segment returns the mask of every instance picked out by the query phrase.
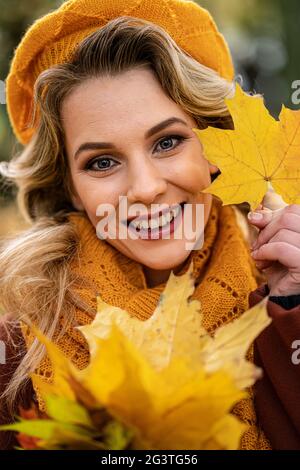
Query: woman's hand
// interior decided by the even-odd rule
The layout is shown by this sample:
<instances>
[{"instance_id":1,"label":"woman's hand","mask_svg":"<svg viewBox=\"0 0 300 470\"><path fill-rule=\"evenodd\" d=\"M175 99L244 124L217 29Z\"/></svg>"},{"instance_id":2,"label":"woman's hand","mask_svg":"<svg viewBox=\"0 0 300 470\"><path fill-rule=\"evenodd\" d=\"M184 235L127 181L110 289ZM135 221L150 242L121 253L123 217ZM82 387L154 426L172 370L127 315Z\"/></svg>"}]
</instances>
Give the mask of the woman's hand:
<instances>
[{"instance_id":1,"label":"woman's hand","mask_svg":"<svg viewBox=\"0 0 300 470\"><path fill-rule=\"evenodd\" d=\"M269 296L284 296L300 294L300 205L293 204L276 210L264 209L260 206L255 212L249 212L248 217L250 222L257 227L260 231L256 241L252 246L252 256L255 261L258 268L264 271L270 292Z\"/></svg>"}]
</instances>

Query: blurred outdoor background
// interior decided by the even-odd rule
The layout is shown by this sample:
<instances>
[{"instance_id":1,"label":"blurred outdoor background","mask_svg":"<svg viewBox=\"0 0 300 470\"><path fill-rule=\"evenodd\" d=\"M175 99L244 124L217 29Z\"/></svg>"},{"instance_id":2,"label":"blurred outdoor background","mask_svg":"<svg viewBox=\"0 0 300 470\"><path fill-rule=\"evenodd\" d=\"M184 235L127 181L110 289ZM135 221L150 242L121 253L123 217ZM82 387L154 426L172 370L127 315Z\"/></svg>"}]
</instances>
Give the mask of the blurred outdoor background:
<instances>
[{"instance_id":1,"label":"blurred outdoor background","mask_svg":"<svg viewBox=\"0 0 300 470\"><path fill-rule=\"evenodd\" d=\"M298 51L298 44L300 17L300 0L234 0L199 0L199 4L208 9L212 14L219 28L229 43L235 63L236 75L241 75L244 89L258 92L263 94L270 112L277 118L282 104L290 108L299 109L300 105L292 102L293 85L298 79L300 88L300 59ZM28 27L34 20L56 8L63 2L59 0L0 0L0 161L7 160L14 154L22 149L21 145L16 142L9 124L5 104L4 84L8 71L13 52ZM25 226L14 202L16 192L14 188L3 187L0 179L0 236L12 232Z\"/></svg>"}]
</instances>

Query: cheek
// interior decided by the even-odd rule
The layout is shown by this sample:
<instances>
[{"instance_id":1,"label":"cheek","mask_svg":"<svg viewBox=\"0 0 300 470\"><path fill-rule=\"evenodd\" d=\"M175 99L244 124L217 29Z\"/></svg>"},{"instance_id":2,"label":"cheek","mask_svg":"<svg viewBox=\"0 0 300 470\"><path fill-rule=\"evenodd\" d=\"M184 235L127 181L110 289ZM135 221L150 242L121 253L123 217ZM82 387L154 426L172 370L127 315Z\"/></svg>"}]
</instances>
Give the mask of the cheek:
<instances>
[{"instance_id":1,"label":"cheek","mask_svg":"<svg viewBox=\"0 0 300 470\"><path fill-rule=\"evenodd\" d=\"M201 189L203 189L209 185L211 181L210 177L209 166L207 161L202 155L198 153L199 154L186 155L185 158L181 159L180 160L174 169L173 176L173 182L178 184L178 186L182 187L192 193L197 192Z\"/></svg>"},{"instance_id":2,"label":"cheek","mask_svg":"<svg viewBox=\"0 0 300 470\"><path fill-rule=\"evenodd\" d=\"M99 221L99 216L96 215L98 206L101 204L108 204L110 212L114 210L113 208L117 207L119 202L119 196L120 194L118 186L113 181L109 183L104 181L100 178L92 178L88 175L80 174L75 174L73 181L75 189L83 207L94 226L96 226Z\"/></svg>"},{"instance_id":3,"label":"cheek","mask_svg":"<svg viewBox=\"0 0 300 470\"><path fill-rule=\"evenodd\" d=\"M101 183L98 179L93 179L84 175L75 173L73 177L73 185L77 195L81 202L86 212L90 215L96 216L96 210L98 205L104 202L112 202L108 200L109 194L101 187Z\"/></svg>"}]
</instances>

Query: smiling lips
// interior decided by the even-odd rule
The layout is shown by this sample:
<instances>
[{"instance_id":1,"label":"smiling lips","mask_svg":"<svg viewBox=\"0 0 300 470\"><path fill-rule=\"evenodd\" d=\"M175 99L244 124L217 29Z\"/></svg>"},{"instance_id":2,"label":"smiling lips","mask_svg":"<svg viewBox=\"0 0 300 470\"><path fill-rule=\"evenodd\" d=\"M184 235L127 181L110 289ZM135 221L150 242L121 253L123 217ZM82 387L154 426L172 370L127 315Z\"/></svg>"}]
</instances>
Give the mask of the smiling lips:
<instances>
[{"instance_id":1,"label":"smiling lips","mask_svg":"<svg viewBox=\"0 0 300 470\"><path fill-rule=\"evenodd\" d=\"M130 225L134 228L138 230L144 230L155 229L159 227L162 227L172 222L172 220L176 218L183 207L184 203L184 202L176 204L168 208L162 210L153 215L154 214L149 213L135 218L133 217L128 218L127 223L128 227L130 223Z\"/></svg>"}]
</instances>

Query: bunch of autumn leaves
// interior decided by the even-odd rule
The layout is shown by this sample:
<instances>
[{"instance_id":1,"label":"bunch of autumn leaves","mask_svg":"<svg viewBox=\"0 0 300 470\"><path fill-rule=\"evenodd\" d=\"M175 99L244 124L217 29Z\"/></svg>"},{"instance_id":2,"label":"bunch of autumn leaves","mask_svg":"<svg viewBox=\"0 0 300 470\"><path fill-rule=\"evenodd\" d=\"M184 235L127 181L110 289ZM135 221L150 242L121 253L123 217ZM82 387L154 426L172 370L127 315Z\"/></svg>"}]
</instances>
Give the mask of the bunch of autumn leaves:
<instances>
[{"instance_id":1,"label":"bunch of autumn leaves","mask_svg":"<svg viewBox=\"0 0 300 470\"><path fill-rule=\"evenodd\" d=\"M51 341L36 332L41 342L45 344L54 370L53 383L46 383L33 374L32 379L42 398L45 412L41 413L35 408L22 412L19 421L2 429L17 431L21 448L53 449L237 449L242 435L247 427L230 413L234 405L247 396L246 389L254 383L262 371L244 358L252 342L270 322L266 309L266 299L231 323L218 329L213 339L203 328L200 301L189 300L194 290L191 266L187 273L179 277L172 273L155 311L149 320L142 322L129 316L127 312L107 304L98 297L98 312L92 324L79 328L86 339L90 349L90 363L84 370L78 370ZM235 125L235 130L223 130L210 127L202 131L195 129L204 147L206 159L220 168L221 174L205 192L212 193L221 198L224 204L233 204L247 201L253 209L258 206L267 192L270 184L286 203L300 203L299 178L300 132L300 111L293 111L283 108L278 122L270 116L261 97L248 96L237 85L234 99L225 100Z\"/></svg>"},{"instance_id":2,"label":"bunch of autumn leaves","mask_svg":"<svg viewBox=\"0 0 300 470\"><path fill-rule=\"evenodd\" d=\"M42 398L45 410L43 414L33 408L25 412L19 421L2 429L18 431L19 444L26 449L105 449L113 450L128 449L237 449L246 426L230 413L233 406L248 395L244 390L253 384L261 371L245 359L246 352L254 339L270 322L264 302L246 312L237 320L220 328L212 339L203 328L200 304L198 300L189 300L195 289L191 266L185 275L179 276L171 274L154 314L145 322L130 317L127 312L107 304L98 297L98 312L92 324L79 328L88 342L90 353L90 363L84 370L78 370L63 354L56 345L37 332L37 336L46 346L54 371L53 383L46 383L39 377L33 375L32 379Z\"/></svg>"}]
</instances>

